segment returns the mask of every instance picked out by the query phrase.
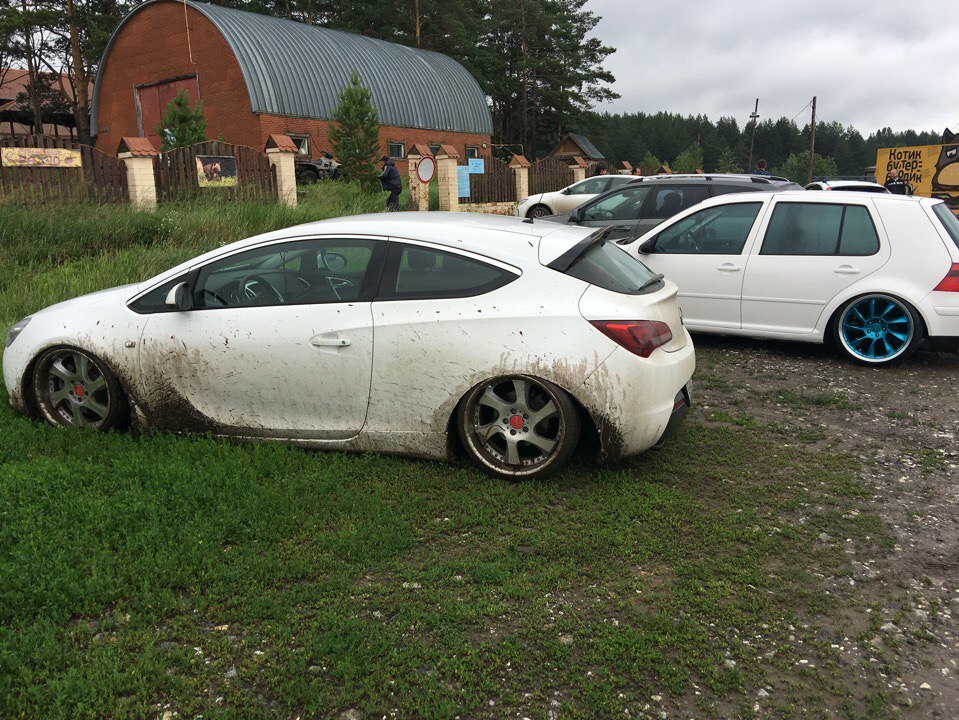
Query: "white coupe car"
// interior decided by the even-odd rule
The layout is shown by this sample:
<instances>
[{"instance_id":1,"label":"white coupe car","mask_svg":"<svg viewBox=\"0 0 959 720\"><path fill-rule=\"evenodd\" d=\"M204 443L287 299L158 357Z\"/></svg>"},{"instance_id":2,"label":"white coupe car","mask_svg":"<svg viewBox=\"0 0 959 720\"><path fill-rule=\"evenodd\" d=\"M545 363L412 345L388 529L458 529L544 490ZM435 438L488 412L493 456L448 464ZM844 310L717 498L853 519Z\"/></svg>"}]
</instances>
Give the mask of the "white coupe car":
<instances>
[{"instance_id":1,"label":"white coupe car","mask_svg":"<svg viewBox=\"0 0 959 720\"><path fill-rule=\"evenodd\" d=\"M172 431L188 430L246 438L276 438L315 448L380 451L440 459L451 457L457 441L474 463L491 474L512 479L544 475L562 467L584 435L594 435L602 461L638 454L658 443L687 414L694 348L681 320L675 287L604 239L602 232L493 216L435 213L367 215L314 223L254 237L207 253L141 284L111 289L49 307L13 326L3 356L4 381L13 407L57 425L105 430L123 424L129 415L141 425Z\"/></svg>"},{"instance_id":2,"label":"white coupe car","mask_svg":"<svg viewBox=\"0 0 959 720\"><path fill-rule=\"evenodd\" d=\"M708 200L681 213L628 246L628 252L678 284L686 325L694 331L818 342L833 342L855 361L871 365L885 365L904 360L925 340L932 348L956 350L959 345L959 221L940 200L884 194L803 191L770 194L728 195Z\"/></svg>"},{"instance_id":3,"label":"white coupe car","mask_svg":"<svg viewBox=\"0 0 959 720\"><path fill-rule=\"evenodd\" d=\"M622 187L637 178L626 175L600 175L578 182L554 192L540 193L533 194L518 204L516 213L517 217L538 218L553 215L559 215L573 210L592 198L609 190Z\"/></svg>"},{"instance_id":4,"label":"white coupe car","mask_svg":"<svg viewBox=\"0 0 959 720\"><path fill-rule=\"evenodd\" d=\"M822 191L864 192L869 193L888 194L889 190L884 185L874 182L862 180L823 180L810 183L805 186L805 190Z\"/></svg>"}]
</instances>

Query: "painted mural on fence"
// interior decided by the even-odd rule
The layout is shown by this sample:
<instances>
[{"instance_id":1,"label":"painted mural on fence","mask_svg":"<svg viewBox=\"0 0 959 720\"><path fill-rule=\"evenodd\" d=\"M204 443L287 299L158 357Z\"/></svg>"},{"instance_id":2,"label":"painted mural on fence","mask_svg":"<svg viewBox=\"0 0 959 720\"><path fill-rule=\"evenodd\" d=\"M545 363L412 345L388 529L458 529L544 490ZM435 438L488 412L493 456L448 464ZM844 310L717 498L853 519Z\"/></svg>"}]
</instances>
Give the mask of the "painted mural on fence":
<instances>
[{"instance_id":1,"label":"painted mural on fence","mask_svg":"<svg viewBox=\"0 0 959 720\"><path fill-rule=\"evenodd\" d=\"M237 167L236 158L232 156L206 156L198 155L196 158L198 183L201 188L212 187L235 187L237 183Z\"/></svg>"},{"instance_id":2,"label":"painted mural on fence","mask_svg":"<svg viewBox=\"0 0 959 720\"><path fill-rule=\"evenodd\" d=\"M44 168L80 168L82 164L81 151L65 148L43 148L5 147L0 149L0 161L4 166L13 167Z\"/></svg>"},{"instance_id":3,"label":"painted mural on fence","mask_svg":"<svg viewBox=\"0 0 959 720\"><path fill-rule=\"evenodd\" d=\"M915 195L943 199L953 212L959 212L959 144L936 145L880 149L877 153L876 176L878 182L883 183L888 177L889 172L894 168L898 169L901 177L911 184Z\"/></svg>"}]
</instances>

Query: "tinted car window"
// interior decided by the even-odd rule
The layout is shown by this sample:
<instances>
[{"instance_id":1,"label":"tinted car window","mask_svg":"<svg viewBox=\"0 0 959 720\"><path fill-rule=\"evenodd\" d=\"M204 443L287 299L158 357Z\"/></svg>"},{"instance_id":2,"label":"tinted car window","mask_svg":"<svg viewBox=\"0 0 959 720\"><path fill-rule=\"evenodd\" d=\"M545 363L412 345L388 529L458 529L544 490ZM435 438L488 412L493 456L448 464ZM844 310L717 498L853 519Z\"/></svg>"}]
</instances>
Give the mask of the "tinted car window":
<instances>
[{"instance_id":1,"label":"tinted car window","mask_svg":"<svg viewBox=\"0 0 959 720\"><path fill-rule=\"evenodd\" d=\"M959 246L959 220L950 210L946 204L941 203L933 206L933 211L938 218L945 229L954 242Z\"/></svg>"},{"instance_id":2,"label":"tinted car window","mask_svg":"<svg viewBox=\"0 0 959 720\"><path fill-rule=\"evenodd\" d=\"M775 209L764 239L761 254L768 255L870 255L878 251L878 238L867 209L863 206L811 203L779 203ZM847 218L850 226L848 230L844 228Z\"/></svg>"},{"instance_id":3,"label":"tinted car window","mask_svg":"<svg viewBox=\"0 0 959 720\"><path fill-rule=\"evenodd\" d=\"M861 206L846 206L842 224L842 228L840 236L839 255L872 255L879 251L879 240L874 226L866 208Z\"/></svg>"},{"instance_id":4,"label":"tinted car window","mask_svg":"<svg viewBox=\"0 0 959 720\"><path fill-rule=\"evenodd\" d=\"M610 184L610 179L607 177L595 177L575 185L570 188L570 194L598 194L604 192Z\"/></svg>"},{"instance_id":5,"label":"tinted car window","mask_svg":"<svg viewBox=\"0 0 959 720\"><path fill-rule=\"evenodd\" d=\"M724 183L717 183L711 186L713 196L716 196L725 194L749 192L760 192L763 188L751 185L749 186Z\"/></svg>"},{"instance_id":6,"label":"tinted car window","mask_svg":"<svg viewBox=\"0 0 959 720\"><path fill-rule=\"evenodd\" d=\"M644 215L645 218L662 219L668 218L689 207L708 198L708 192L704 185L689 185L687 186L662 186L653 188L653 194Z\"/></svg>"},{"instance_id":7,"label":"tinted car window","mask_svg":"<svg viewBox=\"0 0 959 720\"><path fill-rule=\"evenodd\" d=\"M168 281L147 293L129 305L130 309L141 314L170 311L174 309L166 306L165 302L170 290L177 285L187 280L187 275L185 274Z\"/></svg>"},{"instance_id":8,"label":"tinted car window","mask_svg":"<svg viewBox=\"0 0 959 720\"><path fill-rule=\"evenodd\" d=\"M656 238L654 253L683 254L741 254L742 251L762 204L763 203L739 203L708 208L695 213L683 219L660 233Z\"/></svg>"},{"instance_id":9,"label":"tinted car window","mask_svg":"<svg viewBox=\"0 0 959 720\"><path fill-rule=\"evenodd\" d=\"M662 281L652 283L647 287L643 286L656 275L647 266L614 244L605 241L592 245L569 266L565 273L584 281L611 291L626 294L637 294L641 292L653 292L662 287Z\"/></svg>"},{"instance_id":10,"label":"tinted car window","mask_svg":"<svg viewBox=\"0 0 959 720\"><path fill-rule=\"evenodd\" d=\"M413 245L392 245L390 251L379 297L385 299L415 299L468 297L485 293L502 286L514 280L518 275L478 260L453 253Z\"/></svg>"},{"instance_id":11,"label":"tinted car window","mask_svg":"<svg viewBox=\"0 0 959 720\"><path fill-rule=\"evenodd\" d=\"M648 187L627 187L597 200L584 208L582 215L582 220L631 220L638 219L645 199L649 191Z\"/></svg>"},{"instance_id":12,"label":"tinted car window","mask_svg":"<svg viewBox=\"0 0 959 720\"><path fill-rule=\"evenodd\" d=\"M317 239L275 244L252 249L210 263L200 269L193 290L193 308L261 307L289 304L307 304L356 301L360 296L377 242L370 240L337 240Z\"/></svg>"}]
</instances>

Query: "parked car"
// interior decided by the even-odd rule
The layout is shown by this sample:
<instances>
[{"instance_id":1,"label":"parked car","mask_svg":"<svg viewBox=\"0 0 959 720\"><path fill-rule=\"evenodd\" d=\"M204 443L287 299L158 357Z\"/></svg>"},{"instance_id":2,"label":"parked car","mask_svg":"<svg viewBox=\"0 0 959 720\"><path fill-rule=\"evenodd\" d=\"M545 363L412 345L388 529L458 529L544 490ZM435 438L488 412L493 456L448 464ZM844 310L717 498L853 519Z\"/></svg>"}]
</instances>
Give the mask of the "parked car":
<instances>
[{"instance_id":1,"label":"parked car","mask_svg":"<svg viewBox=\"0 0 959 720\"><path fill-rule=\"evenodd\" d=\"M541 218L546 221L578 226L610 228L610 239L625 240L636 238L676 214L711 197L732 193L755 192L775 192L781 188L781 183L764 177L739 175L660 175L662 176L634 177L627 185L607 192L564 214Z\"/></svg>"},{"instance_id":2,"label":"parked car","mask_svg":"<svg viewBox=\"0 0 959 720\"><path fill-rule=\"evenodd\" d=\"M870 365L887 365L904 360L925 340L934 348L956 350L959 345L959 221L940 200L840 191L814 193L802 192L718 196L686 211L626 247L631 254L678 284L686 325L694 331L821 343L831 341L853 360Z\"/></svg>"},{"instance_id":3,"label":"parked car","mask_svg":"<svg viewBox=\"0 0 959 720\"><path fill-rule=\"evenodd\" d=\"M302 158L298 154L295 159L294 171L297 184L312 184L322 179L336 180L340 178L342 165L330 153L326 152L320 157L313 159Z\"/></svg>"},{"instance_id":4,"label":"parked car","mask_svg":"<svg viewBox=\"0 0 959 720\"><path fill-rule=\"evenodd\" d=\"M591 198L608 190L622 187L635 178L627 175L602 175L580 181L555 192L541 193L530 196L518 204L516 214L520 217L526 217L537 218L566 212L580 205Z\"/></svg>"},{"instance_id":5,"label":"parked car","mask_svg":"<svg viewBox=\"0 0 959 720\"><path fill-rule=\"evenodd\" d=\"M640 453L662 440L686 416L695 361L693 345L681 321L676 288L596 232L495 216L437 213L391 213L323 221L262 235L219 248L139 284L111 289L55 305L17 323L8 333L2 372L12 407L55 425L105 430L124 425L129 414L137 424L176 432L188 430L242 438L273 438L313 448L387 452L439 459L449 458L457 442L476 465L493 475L514 479L547 475L563 466L583 436L591 435L604 462Z\"/></svg>"},{"instance_id":6,"label":"parked car","mask_svg":"<svg viewBox=\"0 0 959 720\"><path fill-rule=\"evenodd\" d=\"M805 186L806 190L820 191L837 190L851 192L886 193L890 192L884 186L878 183L861 180L836 180L824 179L822 180L810 183Z\"/></svg>"}]
</instances>

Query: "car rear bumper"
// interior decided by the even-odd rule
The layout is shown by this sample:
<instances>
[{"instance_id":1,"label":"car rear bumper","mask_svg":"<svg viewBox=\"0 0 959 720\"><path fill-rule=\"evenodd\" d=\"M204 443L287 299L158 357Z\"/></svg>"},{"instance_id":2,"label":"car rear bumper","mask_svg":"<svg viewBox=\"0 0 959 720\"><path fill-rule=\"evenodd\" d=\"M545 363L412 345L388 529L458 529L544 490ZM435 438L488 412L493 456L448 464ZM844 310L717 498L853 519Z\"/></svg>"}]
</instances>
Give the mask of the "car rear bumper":
<instances>
[{"instance_id":1,"label":"car rear bumper","mask_svg":"<svg viewBox=\"0 0 959 720\"><path fill-rule=\"evenodd\" d=\"M660 447L685 419L692 405L691 394L692 380L676 394L674 399L673 408L665 430L660 438L656 443L656 447Z\"/></svg>"},{"instance_id":2,"label":"car rear bumper","mask_svg":"<svg viewBox=\"0 0 959 720\"><path fill-rule=\"evenodd\" d=\"M649 358L641 358L622 348L615 350L574 395L589 413L598 432L600 445L598 459L602 462L612 462L641 453L653 447L679 426L688 412L691 402L691 380L695 367L695 353L693 344L687 333L685 346L670 353L662 349L654 351ZM681 396L684 402L677 404Z\"/></svg>"}]
</instances>

